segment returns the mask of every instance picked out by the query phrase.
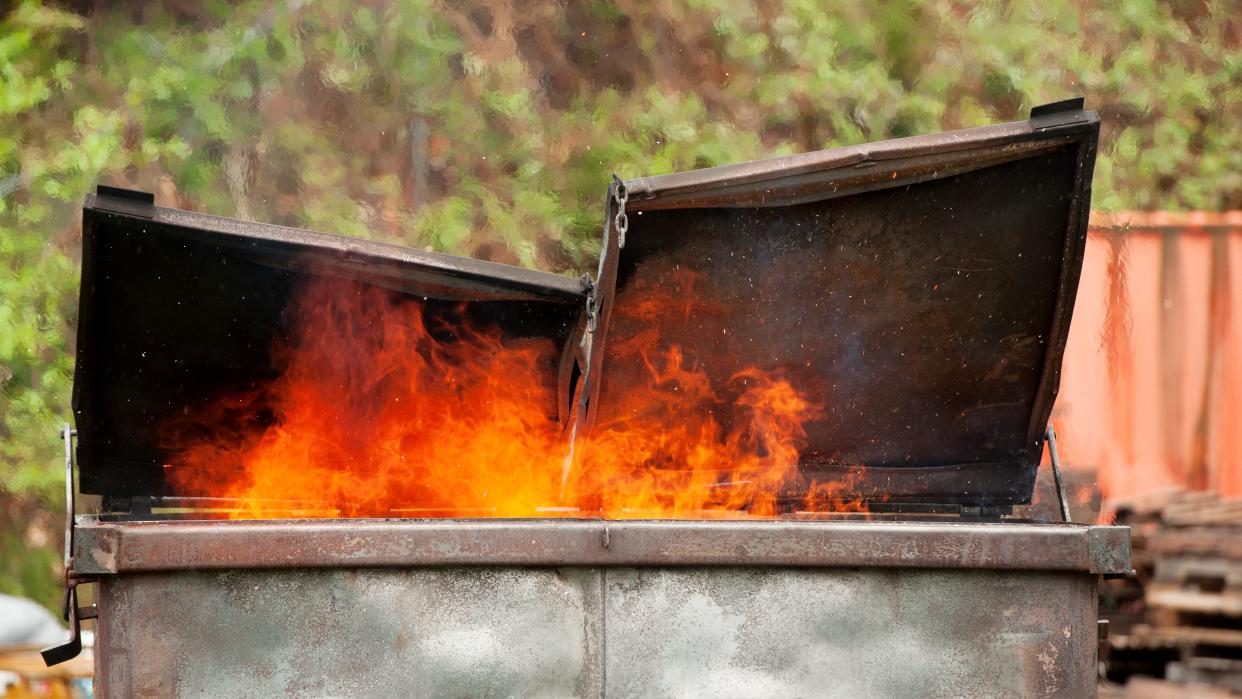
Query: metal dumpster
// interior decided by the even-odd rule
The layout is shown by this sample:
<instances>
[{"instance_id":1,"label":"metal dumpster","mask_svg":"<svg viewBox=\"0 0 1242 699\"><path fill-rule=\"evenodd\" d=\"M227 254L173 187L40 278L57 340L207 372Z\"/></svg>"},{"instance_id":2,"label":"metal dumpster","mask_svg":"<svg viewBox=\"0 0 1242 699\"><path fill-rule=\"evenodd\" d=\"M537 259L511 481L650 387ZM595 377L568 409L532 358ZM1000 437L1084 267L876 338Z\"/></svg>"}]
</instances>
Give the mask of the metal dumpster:
<instances>
[{"instance_id":1,"label":"metal dumpster","mask_svg":"<svg viewBox=\"0 0 1242 699\"><path fill-rule=\"evenodd\" d=\"M97 687L108 696L411 696L929 697L1092 696L1096 679L1096 579L1128 569L1128 529L1085 525L939 522L634 522L534 521L102 522L92 518L78 523L75 571L100 580Z\"/></svg>"},{"instance_id":2,"label":"metal dumpster","mask_svg":"<svg viewBox=\"0 0 1242 699\"><path fill-rule=\"evenodd\" d=\"M107 189L89 201L75 402L82 491L104 495L102 512L70 520L67 581L98 585L97 608L79 610L71 593L68 616L97 619L97 685L101 696L930 696L1094 696L1097 671L1096 581L1129 571L1129 529L1070 523L1025 518L1045 448L1056 449L1048 424L1081 264L1098 119L1075 100L1035 109L1027 121L680 174L616 182L609 188L601 266L594 279L576 280L154 207L143 195ZM327 276L383 290L419 308L445 343L465 343L473 333L452 323L481 319L505 342L541 342L530 388L551 455L523 475L544 482L520 508L465 480L460 503L406 482L427 469L391 474L392 466L435 452L437 434L379 440L371 430L344 446L334 489L226 488L221 483L255 483L254 449L292 423L287 390L263 393L293 366L267 349L297 335L289 309L299 283ZM191 459L166 439L169 416L198 414L224 386L245 415ZM777 374L790 391L775 397L807 408L791 428L765 414L752 388ZM638 419L659 439L684 436L665 453L627 455L626 429ZM418 390L463 386L459 355ZM371 380L367 389L387 402L410 397ZM679 402L697 380L712 401ZM332 324L333 332L368 334L371 323ZM668 366L652 358L669 351L695 361ZM470 423L480 441L495 436L494 423ZM631 498L635 479L665 489ZM662 394L636 390L658 373ZM717 462L735 451L754 468ZM67 464L73 474L72 435L66 430ZM357 346L383 349L390 335ZM736 451L706 449L717 438Z\"/></svg>"}]
</instances>

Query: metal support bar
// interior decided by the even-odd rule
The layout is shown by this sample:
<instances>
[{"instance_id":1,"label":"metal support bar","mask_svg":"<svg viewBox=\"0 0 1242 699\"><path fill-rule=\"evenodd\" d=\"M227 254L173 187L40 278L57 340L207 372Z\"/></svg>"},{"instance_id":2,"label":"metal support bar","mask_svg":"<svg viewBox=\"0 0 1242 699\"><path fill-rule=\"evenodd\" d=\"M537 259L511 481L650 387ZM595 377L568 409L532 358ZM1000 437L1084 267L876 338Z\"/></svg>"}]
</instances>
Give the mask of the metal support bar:
<instances>
[{"instance_id":1,"label":"metal support bar","mask_svg":"<svg viewBox=\"0 0 1242 699\"><path fill-rule=\"evenodd\" d=\"M62 425L62 437L64 448L64 455L66 496L65 531L63 558L66 572L70 569L73 555L73 529L76 506L75 500L76 492L73 468L74 464L73 441L76 433L67 422Z\"/></svg>"},{"instance_id":2,"label":"metal support bar","mask_svg":"<svg viewBox=\"0 0 1242 699\"><path fill-rule=\"evenodd\" d=\"M94 604L83 608L78 607L77 587L82 581L75 571L73 563L75 512L75 494L73 440L77 432L66 422L62 429L66 478L66 506L64 547L64 578L66 590L62 615L68 623L70 636L65 643L43 649L41 653L46 665L50 667L78 656L81 651L81 620L97 618L97 608Z\"/></svg>"},{"instance_id":3,"label":"metal support bar","mask_svg":"<svg viewBox=\"0 0 1242 699\"><path fill-rule=\"evenodd\" d=\"M1061 472L1059 454L1057 448L1055 431L1050 422L1046 431L1046 439L1050 456L1051 466L1061 514L1063 521L1067 523L1071 522L1070 513Z\"/></svg>"}]
</instances>

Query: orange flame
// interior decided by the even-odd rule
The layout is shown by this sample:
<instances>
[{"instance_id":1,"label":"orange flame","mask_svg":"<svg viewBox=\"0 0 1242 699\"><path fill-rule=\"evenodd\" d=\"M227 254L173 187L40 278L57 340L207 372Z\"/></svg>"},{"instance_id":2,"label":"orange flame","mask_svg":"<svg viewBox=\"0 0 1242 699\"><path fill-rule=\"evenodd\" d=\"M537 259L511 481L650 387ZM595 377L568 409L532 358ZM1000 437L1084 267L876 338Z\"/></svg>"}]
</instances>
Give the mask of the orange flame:
<instances>
[{"instance_id":1,"label":"orange flame","mask_svg":"<svg viewBox=\"0 0 1242 699\"><path fill-rule=\"evenodd\" d=\"M676 345L643 356L648 382L615 397L621 407L577 442L571 470L565 471L569 440L556 418L553 373L559 352L552 341L504 338L499 330L468 322L464 308L430 321L419 302L357 283L318 281L291 307L298 327L294 337L272 351L278 377L260 389L232 394L166 425L166 441L172 455L166 472L176 492L234 499L241 503L229 516L247 518L344 516L485 517L597 516L609 518L670 517L772 517L780 514L782 492L795 478L806 434L802 426L823 411L777 373L752 367L733 374L725 388L733 400L722 399L706 374ZM841 484L812 484L798 505L803 510L860 509L840 502Z\"/></svg>"}]
</instances>

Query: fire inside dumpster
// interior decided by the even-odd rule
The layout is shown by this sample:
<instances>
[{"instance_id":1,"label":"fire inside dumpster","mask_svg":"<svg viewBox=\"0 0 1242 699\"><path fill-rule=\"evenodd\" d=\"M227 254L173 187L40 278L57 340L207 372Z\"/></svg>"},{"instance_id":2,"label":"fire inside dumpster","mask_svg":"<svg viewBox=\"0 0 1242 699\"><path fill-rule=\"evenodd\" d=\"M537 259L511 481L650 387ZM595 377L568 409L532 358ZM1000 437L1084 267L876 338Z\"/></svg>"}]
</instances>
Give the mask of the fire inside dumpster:
<instances>
[{"instance_id":1,"label":"fire inside dumpster","mask_svg":"<svg viewBox=\"0 0 1242 699\"><path fill-rule=\"evenodd\" d=\"M213 518L767 518L863 511L1007 514L1030 500L1059 374L1082 254L1095 121L1073 105L1012 124L611 184L597 274L580 279L387 245L154 207L143 195L105 188L87 207L75 398L83 492L98 493L119 511L147 506Z\"/></svg>"},{"instance_id":2,"label":"fire inside dumpster","mask_svg":"<svg viewBox=\"0 0 1242 699\"><path fill-rule=\"evenodd\" d=\"M279 377L255 390L228 395L168 422L169 476L175 490L238 501L230 515L240 518L364 516L470 517L604 516L609 518L775 516L783 503L801 510L848 509L853 503L835 498L835 485L814 483L792 503L783 491L796 474L805 435L803 424L821 414L823 404L795 388L780 372L752 366L733 373L723 385L715 385L691 347L631 344L648 374L623 397L625 407L570 447L562 426L547 416L556 399L548 374L555 365L559 348L546 339L506 339L497 327L476 326L464 308L428 320L419 300L355 282L316 281L297 297L291 309L293 337L272 349ZM652 299L653 306L690 313L687 298Z\"/></svg>"}]
</instances>

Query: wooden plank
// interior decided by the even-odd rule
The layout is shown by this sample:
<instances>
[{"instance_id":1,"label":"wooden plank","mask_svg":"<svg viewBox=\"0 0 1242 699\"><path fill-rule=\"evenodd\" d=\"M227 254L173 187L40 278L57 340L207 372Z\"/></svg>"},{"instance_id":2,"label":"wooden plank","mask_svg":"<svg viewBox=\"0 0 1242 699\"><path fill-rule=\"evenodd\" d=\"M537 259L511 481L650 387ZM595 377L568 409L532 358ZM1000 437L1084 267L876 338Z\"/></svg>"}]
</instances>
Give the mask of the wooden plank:
<instances>
[{"instance_id":1,"label":"wooden plank","mask_svg":"<svg viewBox=\"0 0 1242 699\"><path fill-rule=\"evenodd\" d=\"M1242 592L1215 593L1185 589L1181 586L1162 583L1152 583L1147 594L1147 602L1150 607L1176 610L1176 611L1237 617L1242 617Z\"/></svg>"},{"instance_id":2,"label":"wooden plank","mask_svg":"<svg viewBox=\"0 0 1242 699\"><path fill-rule=\"evenodd\" d=\"M1208 556L1169 556L1158 559L1154 569L1153 580L1160 582L1173 582L1190 584L1200 587L1216 587L1220 589L1242 585L1242 561Z\"/></svg>"},{"instance_id":3,"label":"wooden plank","mask_svg":"<svg viewBox=\"0 0 1242 699\"><path fill-rule=\"evenodd\" d=\"M1165 677L1171 681L1209 685L1234 692L1242 693L1242 661L1231 659L1208 657L1190 657L1181 662L1171 662L1167 664Z\"/></svg>"},{"instance_id":4,"label":"wooden plank","mask_svg":"<svg viewBox=\"0 0 1242 699\"><path fill-rule=\"evenodd\" d=\"M1171 506L1164 510L1162 518L1165 524L1176 526L1182 526L1200 524L1208 524L1231 525L1242 524L1242 499L1232 498L1228 500Z\"/></svg>"},{"instance_id":5,"label":"wooden plank","mask_svg":"<svg viewBox=\"0 0 1242 699\"><path fill-rule=\"evenodd\" d=\"M1186 555L1197 555L1242 560L1242 527L1207 527L1202 526L1182 529L1165 529L1156 535L1146 538L1145 545L1151 554L1160 557Z\"/></svg>"},{"instance_id":6,"label":"wooden plank","mask_svg":"<svg viewBox=\"0 0 1242 699\"><path fill-rule=\"evenodd\" d=\"M1142 624L1134 627L1129 634L1114 636L1114 646L1118 648L1173 648L1196 644L1203 644L1234 648L1242 648L1242 630L1195 627L1178 627L1158 628Z\"/></svg>"},{"instance_id":7,"label":"wooden plank","mask_svg":"<svg viewBox=\"0 0 1242 699\"><path fill-rule=\"evenodd\" d=\"M1184 307L1190 302L1186 297L1181 271L1179 232L1165 230L1161 236L1160 278L1161 310L1159 318L1159 332L1158 354L1160 370L1159 380L1163 419L1161 420L1164 463L1171 471L1185 479L1189 476L1183 450L1183 435L1186 420L1183 393L1186 382L1185 360L1186 313Z\"/></svg>"},{"instance_id":8,"label":"wooden plank","mask_svg":"<svg viewBox=\"0 0 1242 699\"><path fill-rule=\"evenodd\" d=\"M1199 684L1185 684L1144 677L1131 677L1124 687L1109 686L1101 688L1098 696L1103 699L1238 699L1226 689Z\"/></svg>"}]
</instances>

